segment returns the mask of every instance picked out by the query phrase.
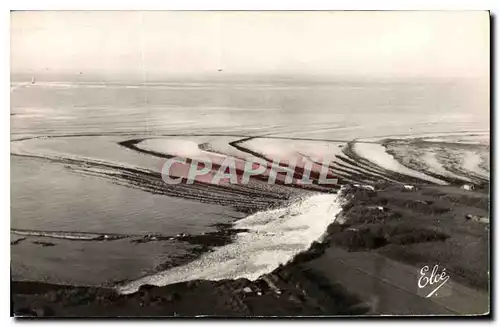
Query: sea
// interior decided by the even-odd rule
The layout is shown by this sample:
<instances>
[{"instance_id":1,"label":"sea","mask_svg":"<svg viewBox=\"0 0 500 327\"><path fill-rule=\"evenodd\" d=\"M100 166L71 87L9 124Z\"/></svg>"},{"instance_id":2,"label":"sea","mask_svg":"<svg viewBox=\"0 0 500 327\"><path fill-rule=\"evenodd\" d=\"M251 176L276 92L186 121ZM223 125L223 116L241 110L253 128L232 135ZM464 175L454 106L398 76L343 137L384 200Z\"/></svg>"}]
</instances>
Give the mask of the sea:
<instances>
[{"instance_id":1,"label":"sea","mask_svg":"<svg viewBox=\"0 0 500 327\"><path fill-rule=\"evenodd\" d=\"M316 162L329 162L329 170L339 177L339 185L354 183L371 185L381 180L397 183L470 184L489 183L490 115L488 83L466 79L437 80L277 79L178 80L148 82L114 81L74 81L12 80L10 117L11 137L11 279L79 285L116 286L123 292L133 292L143 283L162 285L195 279L255 278L287 262L322 237L341 209L340 188L299 188L292 185L270 185L257 181L247 185L167 184L161 178L162 167L169 156L192 158L205 154L217 162L229 157L245 160L256 155L267 160L301 157ZM217 237L225 238L224 242L206 242Z\"/></svg>"}]
</instances>

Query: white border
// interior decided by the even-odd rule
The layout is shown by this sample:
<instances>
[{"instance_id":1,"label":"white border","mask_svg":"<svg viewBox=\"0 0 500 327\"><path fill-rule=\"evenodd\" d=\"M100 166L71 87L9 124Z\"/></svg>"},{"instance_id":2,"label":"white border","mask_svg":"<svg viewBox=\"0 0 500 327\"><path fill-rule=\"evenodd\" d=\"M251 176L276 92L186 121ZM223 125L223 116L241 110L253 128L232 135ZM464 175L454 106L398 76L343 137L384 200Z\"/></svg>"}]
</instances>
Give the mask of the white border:
<instances>
[{"instance_id":1,"label":"white border","mask_svg":"<svg viewBox=\"0 0 500 327\"><path fill-rule=\"evenodd\" d=\"M289 0L285 1L251 0L228 1L218 0L191 0L175 1L143 0L139 1L135 0L109 1L98 0L76 1L48 0L43 1L29 0L11 1L11 9L20 10L79 10L83 9L102 10L198 10L444 10L448 9L457 10L483 10L491 8L494 4L494 0L443 0L439 1L433 0L413 0L401 1L339 0L335 1L315 0Z\"/></svg>"}]
</instances>

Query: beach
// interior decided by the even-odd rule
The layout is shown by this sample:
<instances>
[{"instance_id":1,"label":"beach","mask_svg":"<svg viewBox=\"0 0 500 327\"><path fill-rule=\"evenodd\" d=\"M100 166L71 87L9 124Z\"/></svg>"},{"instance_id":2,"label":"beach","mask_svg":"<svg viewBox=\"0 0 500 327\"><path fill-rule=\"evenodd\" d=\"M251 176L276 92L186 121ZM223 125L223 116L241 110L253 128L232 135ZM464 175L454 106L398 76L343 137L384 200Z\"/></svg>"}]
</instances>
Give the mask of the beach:
<instances>
[{"instance_id":1,"label":"beach","mask_svg":"<svg viewBox=\"0 0 500 327\"><path fill-rule=\"evenodd\" d=\"M196 316L327 316L396 314L401 315L462 315L466 314L485 315L489 313L489 223L465 218L470 213L487 216L489 208L488 185L468 192L457 186L415 185L415 189L408 191L402 185L380 184L373 191L348 185L343 193L346 200L335 222L329 225L325 237L287 263L253 281L244 278L218 281L194 280L165 286L143 285L134 293L120 295L115 289L105 288L67 286L32 282L13 282L11 286L15 314L21 316ZM445 266L451 278L447 295L428 299L418 293L417 283L421 266L435 264Z\"/></svg>"},{"instance_id":2,"label":"beach","mask_svg":"<svg viewBox=\"0 0 500 327\"><path fill-rule=\"evenodd\" d=\"M485 293L488 283L488 245L489 207L487 186L490 174L489 115L468 114L467 107L455 106L453 115L433 112L431 104L463 101L453 85L447 92L447 84L330 83L322 82L190 82L143 84L38 81L33 85L18 84L12 91L11 134L11 276L15 315L40 315L35 309L47 306L42 315L262 315L324 315L397 313L406 314L454 314L486 312L482 299L480 308L436 303L421 299L417 285L423 264L450 271L450 284ZM271 183L269 169L245 182L197 180L179 183L170 185L165 178L165 164L174 157L194 162L208 158L211 164L210 178L230 158L238 175L249 161L258 160L285 164L283 174ZM413 96L401 98L395 104L379 94L392 94L393 90L425 97L418 102L425 114L411 114L415 104ZM305 167L325 167L336 183L322 184L319 170L308 171ZM191 306L195 298L200 298L200 308ZM378 283L395 279L396 286ZM286 183L287 171L293 177L291 185ZM304 166L286 166L294 162L304 162ZM475 260L468 266L460 265L471 258ZM300 184L305 175L312 183ZM414 303L404 308L395 304Z\"/></svg>"}]
</instances>

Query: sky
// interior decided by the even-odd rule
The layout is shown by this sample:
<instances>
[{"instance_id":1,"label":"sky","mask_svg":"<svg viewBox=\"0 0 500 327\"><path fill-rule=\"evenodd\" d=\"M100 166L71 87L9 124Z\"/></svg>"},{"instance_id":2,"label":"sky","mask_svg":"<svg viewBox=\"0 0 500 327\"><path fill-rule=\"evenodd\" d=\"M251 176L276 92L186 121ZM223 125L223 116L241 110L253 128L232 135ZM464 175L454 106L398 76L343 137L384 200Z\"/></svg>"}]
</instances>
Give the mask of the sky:
<instances>
[{"instance_id":1,"label":"sky","mask_svg":"<svg viewBox=\"0 0 500 327\"><path fill-rule=\"evenodd\" d=\"M11 12L11 72L35 74L80 74L123 75L150 77L182 75L207 75L221 73L229 75L293 75L340 76L375 78L489 78L489 15L486 11L464 12L351 12L347 11L329 12L201 12L75 11L43 12Z\"/></svg>"}]
</instances>

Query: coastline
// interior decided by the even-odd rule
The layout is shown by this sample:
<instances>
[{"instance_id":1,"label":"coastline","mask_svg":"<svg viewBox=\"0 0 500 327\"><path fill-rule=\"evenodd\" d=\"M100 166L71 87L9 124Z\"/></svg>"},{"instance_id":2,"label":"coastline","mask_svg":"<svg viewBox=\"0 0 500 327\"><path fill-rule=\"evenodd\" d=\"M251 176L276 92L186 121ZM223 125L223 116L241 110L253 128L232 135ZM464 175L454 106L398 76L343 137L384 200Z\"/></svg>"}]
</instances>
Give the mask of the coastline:
<instances>
[{"instance_id":1,"label":"coastline","mask_svg":"<svg viewBox=\"0 0 500 327\"><path fill-rule=\"evenodd\" d=\"M432 314L436 315L485 314L489 311L488 237L490 225L464 218L469 213L488 215L488 186L479 187L476 191L466 191L456 186L441 186L421 185L411 192L404 191L401 184L376 185L376 192L350 186L346 192L348 199L335 223L330 224L322 242L314 242L308 250L297 255L292 261L253 281L244 279L212 281L194 280L160 287L144 285L135 294L121 295L108 288L66 286L34 282L11 282L11 288L14 316L144 316L302 316L394 314ZM443 264L451 274L452 295L427 299L418 294L417 284L418 272L422 264ZM465 294L469 297L455 297L452 292ZM406 222L412 220L411 229Z\"/></svg>"}]
</instances>

